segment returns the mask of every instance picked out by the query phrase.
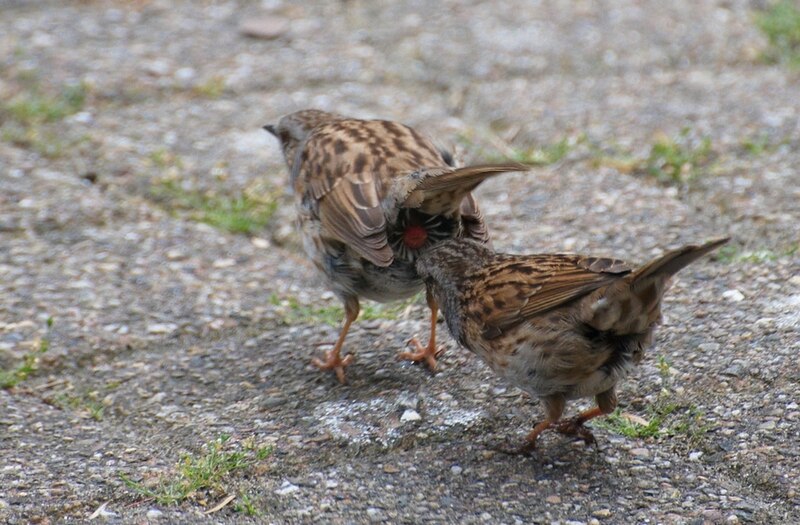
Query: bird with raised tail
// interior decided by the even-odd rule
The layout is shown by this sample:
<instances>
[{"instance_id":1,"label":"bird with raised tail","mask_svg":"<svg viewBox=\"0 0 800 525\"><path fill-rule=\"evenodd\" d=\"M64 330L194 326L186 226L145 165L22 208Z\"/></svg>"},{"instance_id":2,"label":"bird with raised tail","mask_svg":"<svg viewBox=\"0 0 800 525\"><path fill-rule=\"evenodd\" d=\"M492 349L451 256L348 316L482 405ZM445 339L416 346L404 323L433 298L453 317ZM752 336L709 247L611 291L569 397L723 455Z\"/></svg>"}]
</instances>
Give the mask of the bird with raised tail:
<instances>
[{"instance_id":1,"label":"bird with raised tail","mask_svg":"<svg viewBox=\"0 0 800 525\"><path fill-rule=\"evenodd\" d=\"M528 452L535 448L538 436L547 429L583 438L588 444L596 442L584 423L591 419L612 412L617 405L615 386L641 361L661 317L661 300L671 277L684 267L727 242L728 238L720 238L701 245L689 245L670 251L634 270L622 261L610 258L557 254L525 255L497 254L479 243L468 240L447 240L421 254L417 260L417 268L435 302L439 305L451 333L459 343L483 359L494 372L541 401L546 418L534 427L519 452ZM594 396L597 406L570 419L562 419L567 400Z\"/></svg>"},{"instance_id":2,"label":"bird with raised tail","mask_svg":"<svg viewBox=\"0 0 800 525\"><path fill-rule=\"evenodd\" d=\"M352 362L353 353L342 357L342 347L349 329L359 314L361 298L389 302L412 296L424 288L414 266L419 253L447 239L464 238L484 244L489 241L488 229L471 191L488 178L501 173L527 170L528 166L512 162L455 168L451 154L436 148L431 141L413 129L397 122L381 120L360 120L318 110L303 110L284 116L277 124L263 127L279 140L289 172L298 215L298 226L307 255L325 277L328 285L344 304L345 318L338 340L323 360L313 359L318 368L334 371L341 382L345 382L344 368ZM435 335L438 306L429 294L427 300L431 313L431 329L428 344L424 346L413 338L416 351L399 354L401 358L425 362L435 370L438 351Z\"/></svg>"}]
</instances>

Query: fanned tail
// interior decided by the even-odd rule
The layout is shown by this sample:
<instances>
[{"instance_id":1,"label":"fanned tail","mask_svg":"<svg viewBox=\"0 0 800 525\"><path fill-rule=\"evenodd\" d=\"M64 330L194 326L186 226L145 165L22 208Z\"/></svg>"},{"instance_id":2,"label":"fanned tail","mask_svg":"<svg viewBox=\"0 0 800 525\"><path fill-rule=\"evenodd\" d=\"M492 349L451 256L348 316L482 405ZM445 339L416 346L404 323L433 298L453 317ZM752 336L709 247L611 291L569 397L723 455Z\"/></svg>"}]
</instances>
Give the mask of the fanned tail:
<instances>
[{"instance_id":1,"label":"fanned tail","mask_svg":"<svg viewBox=\"0 0 800 525\"><path fill-rule=\"evenodd\" d=\"M700 245L688 245L671 251L649 262L621 280L596 294L589 304L590 309L586 317L587 324L601 331L608 331L619 335L638 334L646 333L661 317L660 304L670 278L684 267L729 241L729 237L712 240Z\"/></svg>"},{"instance_id":2,"label":"fanned tail","mask_svg":"<svg viewBox=\"0 0 800 525\"><path fill-rule=\"evenodd\" d=\"M462 199L484 181L493 176L508 172L527 171L531 168L526 165L514 162L477 165L458 168L439 167L419 170L412 173L407 177L397 180L384 204L388 208L416 208L425 213L433 215L453 212L460 206Z\"/></svg>"},{"instance_id":3,"label":"fanned tail","mask_svg":"<svg viewBox=\"0 0 800 525\"><path fill-rule=\"evenodd\" d=\"M729 241L731 237L724 237L709 241L700 245L687 245L677 249L670 251L639 268L632 274L632 282L635 283L657 274L663 275L668 277L673 275L691 263L721 246Z\"/></svg>"}]
</instances>

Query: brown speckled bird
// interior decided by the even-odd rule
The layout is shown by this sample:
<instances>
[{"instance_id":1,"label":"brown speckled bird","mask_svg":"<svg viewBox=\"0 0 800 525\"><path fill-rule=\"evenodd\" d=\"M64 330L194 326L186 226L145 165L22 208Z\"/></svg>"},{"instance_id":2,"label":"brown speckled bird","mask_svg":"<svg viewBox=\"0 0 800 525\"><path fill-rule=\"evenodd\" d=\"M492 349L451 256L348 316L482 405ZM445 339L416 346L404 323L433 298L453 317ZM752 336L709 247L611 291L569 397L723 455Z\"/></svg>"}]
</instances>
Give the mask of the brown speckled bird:
<instances>
[{"instance_id":1,"label":"brown speckled bird","mask_svg":"<svg viewBox=\"0 0 800 525\"><path fill-rule=\"evenodd\" d=\"M342 346L351 324L360 313L359 298L387 302L410 297L424 287L414 268L417 254L446 239L464 237L486 244L490 236L478 206L470 192L488 177L504 172L528 170L527 166L515 162L455 168L450 154L435 147L432 142L411 128L395 122L379 120L359 120L317 110L303 110L285 116L275 125L265 126L280 142L289 171L298 214L298 224L307 254L326 278L329 286L344 303L345 319L337 342L324 361L315 358L313 363L321 369L334 370L341 382L345 382L344 367L352 362L352 354L340 357ZM425 362L435 370L437 350L435 336L438 307L429 294L428 301L431 311L431 332L428 345L424 346L412 338L417 352L403 352L401 358Z\"/></svg>"},{"instance_id":2,"label":"brown speckled bird","mask_svg":"<svg viewBox=\"0 0 800 525\"><path fill-rule=\"evenodd\" d=\"M644 349L651 344L654 329L661 316L661 301L671 276L692 262L727 242L727 237L698 245L690 245L671 251L633 271L623 262L615 259L560 254L522 255L497 254L477 243L466 240L448 240L425 252L417 259L417 268L429 291L440 306L451 333L458 342L483 359L493 371L542 402L547 418L533 428L520 452L534 449L537 438L544 430L552 428L562 433L581 437L589 444L595 439L584 423L592 418L612 412L618 404L614 386L642 360ZM561 420L567 400L595 396L597 407L566 420Z\"/></svg>"}]
</instances>

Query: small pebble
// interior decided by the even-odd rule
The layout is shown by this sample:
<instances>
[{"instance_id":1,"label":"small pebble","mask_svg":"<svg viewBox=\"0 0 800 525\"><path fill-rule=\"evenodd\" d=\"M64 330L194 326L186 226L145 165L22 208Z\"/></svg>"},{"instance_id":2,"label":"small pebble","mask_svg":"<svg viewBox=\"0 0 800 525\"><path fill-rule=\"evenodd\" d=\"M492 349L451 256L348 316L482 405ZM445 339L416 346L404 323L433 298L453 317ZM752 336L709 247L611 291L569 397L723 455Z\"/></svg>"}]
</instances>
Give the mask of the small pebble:
<instances>
[{"instance_id":1,"label":"small pebble","mask_svg":"<svg viewBox=\"0 0 800 525\"><path fill-rule=\"evenodd\" d=\"M155 323L147 326L147 332L151 334L168 334L174 332L178 328L176 324L172 323Z\"/></svg>"},{"instance_id":2,"label":"small pebble","mask_svg":"<svg viewBox=\"0 0 800 525\"><path fill-rule=\"evenodd\" d=\"M735 289L731 289L723 292L722 297L732 302L738 302L742 301L745 297L740 291Z\"/></svg>"},{"instance_id":3,"label":"small pebble","mask_svg":"<svg viewBox=\"0 0 800 525\"><path fill-rule=\"evenodd\" d=\"M771 430L775 429L776 425L776 421L767 421L761 424L757 427L761 430Z\"/></svg>"},{"instance_id":4,"label":"small pebble","mask_svg":"<svg viewBox=\"0 0 800 525\"><path fill-rule=\"evenodd\" d=\"M263 16L243 21L240 26L239 30L241 34L248 37L266 40L272 40L280 37L286 33L290 27L289 19L275 16Z\"/></svg>"},{"instance_id":5,"label":"small pebble","mask_svg":"<svg viewBox=\"0 0 800 525\"><path fill-rule=\"evenodd\" d=\"M421 415L415 410L411 409L406 409L403 413L400 418L400 422L409 422L418 421L422 419Z\"/></svg>"},{"instance_id":6,"label":"small pebble","mask_svg":"<svg viewBox=\"0 0 800 525\"><path fill-rule=\"evenodd\" d=\"M235 259L229 258L225 258L223 259L219 259L214 261L213 263L213 267L216 268L226 268L234 266L236 263Z\"/></svg>"},{"instance_id":7,"label":"small pebble","mask_svg":"<svg viewBox=\"0 0 800 525\"><path fill-rule=\"evenodd\" d=\"M155 519L159 519L163 517L163 512L157 509L149 509L146 514L146 518L151 520Z\"/></svg>"},{"instance_id":8,"label":"small pebble","mask_svg":"<svg viewBox=\"0 0 800 525\"><path fill-rule=\"evenodd\" d=\"M288 481L284 481L280 488L274 491L275 493L281 496L291 494L298 491L299 487L295 485Z\"/></svg>"}]
</instances>

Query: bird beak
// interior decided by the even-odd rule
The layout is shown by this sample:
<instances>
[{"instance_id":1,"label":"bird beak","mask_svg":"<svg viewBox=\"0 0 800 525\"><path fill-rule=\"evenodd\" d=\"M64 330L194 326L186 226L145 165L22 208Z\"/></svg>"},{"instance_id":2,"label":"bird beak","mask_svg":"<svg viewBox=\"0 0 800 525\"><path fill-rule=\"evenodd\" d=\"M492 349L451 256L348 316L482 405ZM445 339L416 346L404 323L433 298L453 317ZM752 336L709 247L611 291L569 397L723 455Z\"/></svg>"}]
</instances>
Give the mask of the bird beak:
<instances>
[{"instance_id":1,"label":"bird beak","mask_svg":"<svg viewBox=\"0 0 800 525\"><path fill-rule=\"evenodd\" d=\"M274 125L267 125L263 126L264 131L265 130L272 134L272 135L277 136Z\"/></svg>"}]
</instances>

